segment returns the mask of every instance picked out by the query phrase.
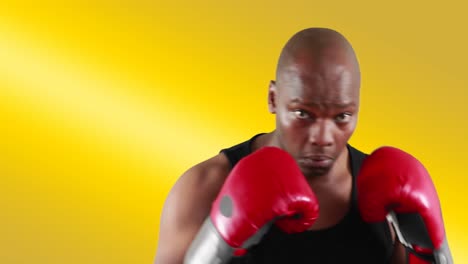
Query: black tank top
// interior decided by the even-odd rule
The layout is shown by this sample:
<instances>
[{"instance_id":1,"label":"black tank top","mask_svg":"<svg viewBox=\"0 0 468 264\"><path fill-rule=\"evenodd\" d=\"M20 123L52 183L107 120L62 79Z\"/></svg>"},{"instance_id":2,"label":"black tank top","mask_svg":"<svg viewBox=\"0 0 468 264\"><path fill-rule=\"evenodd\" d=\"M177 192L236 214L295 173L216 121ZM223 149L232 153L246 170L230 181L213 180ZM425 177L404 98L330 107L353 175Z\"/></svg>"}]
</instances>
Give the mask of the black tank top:
<instances>
[{"instance_id":1,"label":"black tank top","mask_svg":"<svg viewBox=\"0 0 468 264\"><path fill-rule=\"evenodd\" d=\"M393 244L389 228L386 223L368 224L361 219L357 206L356 183L356 178L366 154L352 147L347 145L349 151L351 172L353 178L352 197L350 210L340 222L332 227L320 230L307 231L297 234L286 234L274 225L265 235L259 243L249 249L247 254L241 257L234 257L229 264L284 264L288 263L297 264L307 263L330 264L356 263L365 264L384 264L389 263L393 249ZM252 152L251 145L258 134L249 140L229 148L221 150L227 157L233 167L238 161Z\"/></svg>"}]
</instances>

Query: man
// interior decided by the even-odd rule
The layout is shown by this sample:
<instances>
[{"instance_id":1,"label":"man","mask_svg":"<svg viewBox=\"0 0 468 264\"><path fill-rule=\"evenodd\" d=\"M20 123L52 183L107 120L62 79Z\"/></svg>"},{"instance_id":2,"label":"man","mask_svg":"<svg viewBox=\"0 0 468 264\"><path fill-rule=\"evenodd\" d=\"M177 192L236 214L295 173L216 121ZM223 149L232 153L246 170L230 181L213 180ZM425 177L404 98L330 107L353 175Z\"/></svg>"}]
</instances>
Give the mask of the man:
<instances>
[{"instance_id":1,"label":"man","mask_svg":"<svg viewBox=\"0 0 468 264\"><path fill-rule=\"evenodd\" d=\"M357 202L358 193L355 180L365 155L347 144L355 129L359 108L360 76L359 64L350 43L338 31L322 28L309 28L296 33L287 43L281 52L276 71L276 81L270 81L268 93L269 111L276 115L276 129L270 133L258 134L247 141L222 151L217 155L192 167L180 177L167 198L161 219L160 234L156 259L156 264L179 264L207 254L228 254L213 260L197 260L192 263L295 263L407 263L407 253L388 222L369 224L361 218ZM252 243L245 243L244 237L235 247L247 247L247 253L235 251L232 240L226 242L226 228L235 233L247 225L228 222L232 213L232 203L240 200L232 190L236 188L245 188L251 202L235 204L236 208L253 206L255 198L275 196L281 188L293 193L302 192L310 204L293 212L296 216L313 215L301 224L306 228L298 232L287 232L278 225L270 225L263 220L258 228L258 233L250 232L249 236L256 237ZM304 177L289 178L279 184L272 184L269 178L281 177L268 167L278 168L278 162L272 162L268 165L261 165L261 161L269 159L269 154L246 161L246 158L270 147L281 149L290 155ZM255 187L250 170L259 166L267 177L261 180L263 185ZM205 251L215 247L232 248L228 253L201 253L202 244L208 244ZM288 214L283 212L272 216L272 222ZM260 213L271 209L266 206L255 209ZM299 189L300 185L307 185L312 191ZM284 203L290 203L289 196L285 194ZM219 221L227 221L227 225L220 227ZM319 212L315 212L314 203L318 203ZM252 188L258 191L257 196L253 195ZM248 163L237 169L241 162ZM227 204L229 213L224 212ZM223 220L216 220L220 214ZM257 217L251 214L246 217Z\"/></svg>"}]
</instances>

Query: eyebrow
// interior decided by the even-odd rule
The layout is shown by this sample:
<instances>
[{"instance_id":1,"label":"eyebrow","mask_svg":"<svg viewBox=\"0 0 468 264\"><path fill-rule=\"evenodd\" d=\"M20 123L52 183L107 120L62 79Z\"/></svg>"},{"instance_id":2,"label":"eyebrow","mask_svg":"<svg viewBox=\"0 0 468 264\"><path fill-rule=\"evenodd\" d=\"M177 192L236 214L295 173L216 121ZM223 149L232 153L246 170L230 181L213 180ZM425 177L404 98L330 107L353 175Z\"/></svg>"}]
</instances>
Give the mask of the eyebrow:
<instances>
[{"instance_id":1,"label":"eyebrow","mask_svg":"<svg viewBox=\"0 0 468 264\"><path fill-rule=\"evenodd\" d=\"M329 102L325 103L307 102L303 102L301 99L297 98L293 98L290 102L290 103L297 104L305 105L305 106L317 108L326 107L340 108L340 109L344 108L353 107L357 106L355 102Z\"/></svg>"}]
</instances>

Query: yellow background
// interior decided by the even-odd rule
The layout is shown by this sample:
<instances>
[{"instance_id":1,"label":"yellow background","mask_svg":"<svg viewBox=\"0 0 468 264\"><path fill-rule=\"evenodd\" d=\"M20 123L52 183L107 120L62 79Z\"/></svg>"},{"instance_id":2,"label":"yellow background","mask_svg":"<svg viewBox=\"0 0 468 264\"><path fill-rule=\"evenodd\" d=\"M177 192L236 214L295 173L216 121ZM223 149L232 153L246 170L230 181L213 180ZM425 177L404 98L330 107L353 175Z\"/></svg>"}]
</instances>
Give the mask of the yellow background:
<instances>
[{"instance_id":1,"label":"yellow background","mask_svg":"<svg viewBox=\"0 0 468 264\"><path fill-rule=\"evenodd\" d=\"M194 164L216 154L220 148L227 147L251 137L254 133L272 131L274 117L267 112L266 96L269 79L274 78L275 63L285 41L298 30L311 26L330 27L342 32L354 45L362 67L362 102L359 126L350 143L367 152L381 145L394 145L409 151L423 162L432 174L441 199L449 241L457 263L467 263L468 227L467 200L467 119L468 49L466 5L463 0L432 3L425 1L188 1L122 1L91 3L27 2L0 2L0 263L88 264L95 263L152 263L156 248L161 208L168 191L180 174Z\"/></svg>"}]
</instances>

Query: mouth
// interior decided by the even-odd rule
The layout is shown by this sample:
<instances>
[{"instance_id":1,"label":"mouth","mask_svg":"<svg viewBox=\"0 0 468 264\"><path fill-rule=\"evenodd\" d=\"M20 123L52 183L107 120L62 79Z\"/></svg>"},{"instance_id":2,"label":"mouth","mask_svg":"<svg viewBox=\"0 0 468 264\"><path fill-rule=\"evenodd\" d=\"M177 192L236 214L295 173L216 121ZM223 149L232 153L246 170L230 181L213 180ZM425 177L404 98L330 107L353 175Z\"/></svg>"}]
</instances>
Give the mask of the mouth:
<instances>
[{"instance_id":1,"label":"mouth","mask_svg":"<svg viewBox=\"0 0 468 264\"><path fill-rule=\"evenodd\" d=\"M301 157L298 161L299 165L304 167L311 168L323 168L330 167L333 162L333 160L331 157L323 155L312 155L314 156L309 156Z\"/></svg>"}]
</instances>

